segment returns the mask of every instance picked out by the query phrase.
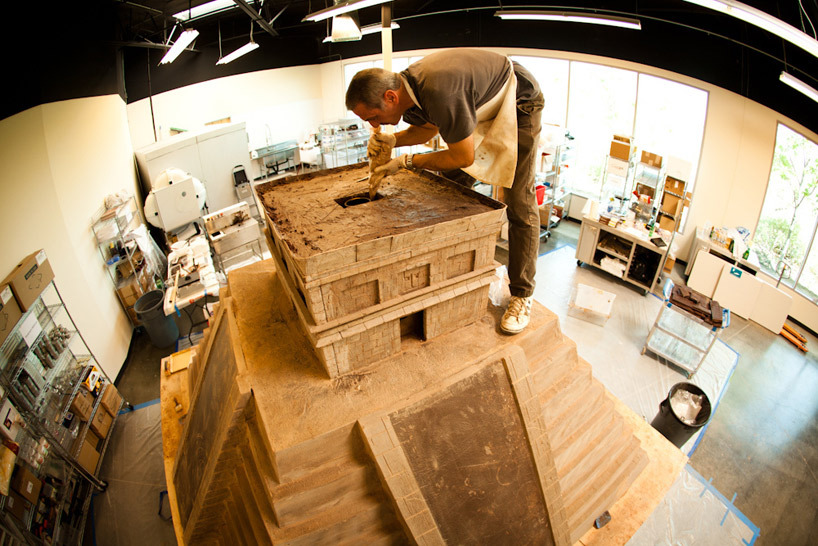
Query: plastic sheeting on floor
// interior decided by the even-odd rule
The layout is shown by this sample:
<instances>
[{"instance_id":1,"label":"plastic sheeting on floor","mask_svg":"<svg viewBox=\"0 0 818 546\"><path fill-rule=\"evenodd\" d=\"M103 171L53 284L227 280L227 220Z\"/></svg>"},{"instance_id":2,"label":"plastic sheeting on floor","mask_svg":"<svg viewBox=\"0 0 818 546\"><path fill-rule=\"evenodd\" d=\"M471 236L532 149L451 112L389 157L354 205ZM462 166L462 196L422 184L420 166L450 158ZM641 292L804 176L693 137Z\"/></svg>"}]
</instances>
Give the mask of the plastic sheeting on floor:
<instances>
[{"instance_id":1,"label":"plastic sheeting on floor","mask_svg":"<svg viewBox=\"0 0 818 546\"><path fill-rule=\"evenodd\" d=\"M163 459L160 408L158 401L120 415L114 428L100 473L100 478L108 483L107 489L93 497L94 543L101 546L143 546L147 544L169 546L177 544L172 523L159 515L160 503L160 493L166 489ZM169 507L165 499L162 516L170 516Z\"/></svg>"},{"instance_id":2,"label":"plastic sheeting on floor","mask_svg":"<svg viewBox=\"0 0 818 546\"><path fill-rule=\"evenodd\" d=\"M735 545L753 545L759 534L759 528L753 524L729 501L700 476L691 466L687 465L680 474L663 500L627 544L631 546L652 546L660 544L672 544L678 546L690 546L702 544Z\"/></svg>"},{"instance_id":3,"label":"plastic sheeting on floor","mask_svg":"<svg viewBox=\"0 0 818 546\"><path fill-rule=\"evenodd\" d=\"M738 362L738 354L720 340L716 342L696 374L690 379L675 366L649 352L642 356L641 351L651 327L659 313L663 300L655 295L644 296L640 290L588 265L576 266L575 247L565 245L541 256L537 264L535 299L559 316L563 333L577 344L578 352L592 367L594 376L615 396L650 423L658 412L660 403L667 397L671 387L679 382L689 382L699 386L707 395L715 413L719 401ZM615 294L610 318L602 325L568 315L571 294L578 282ZM682 451L689 456L697 445L706 426L693 435L682 447Z\"/></svg>"}]
</instances>

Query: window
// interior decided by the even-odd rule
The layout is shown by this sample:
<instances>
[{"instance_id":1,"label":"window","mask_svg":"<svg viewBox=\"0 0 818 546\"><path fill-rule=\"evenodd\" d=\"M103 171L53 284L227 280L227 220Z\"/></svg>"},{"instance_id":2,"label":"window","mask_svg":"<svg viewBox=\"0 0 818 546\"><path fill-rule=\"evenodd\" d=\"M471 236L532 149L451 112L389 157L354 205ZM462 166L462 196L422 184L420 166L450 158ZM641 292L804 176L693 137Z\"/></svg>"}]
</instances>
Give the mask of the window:
<instances>
[{"instance_id":1,"label":"window","mask_svg":"<svg viewBox=\"0 0 818 546\"><path fill-rule=\"evenodd\" d=\"M753 242L753 246L758 255L763 271L777 278L781 276L783 283L795 289L813 301L818 301L818 244L815 244L816 224L818 217L818 145L780 123L777 130L775 150L769 183Z\"/></svg>"},{"instance_id":2,"label":"window","mask_svg":"<svg viewBox=\"0 0 818 546\"><path fill-rule=\"evenodd\" d=\"M591 198L604 202L615 193L621 193L621 187L603 188L601 183L612 136L616 134L629 136L633 135L637 84L637 72L588 63L572 62L570 72L570 84L567 120L567 126L576 143L576 163L572 189L588 194Z\"/></svg>"},{"instance_id":3,"label":"window","mask_svg":"<svg viewBox=\"0 0 818 546\"><path fill-rule=\"evenodd\" d=\"M690 165L689 172L678 174L685 183L685 192L692 191L698 164L706 116L708 95L706 91L665 79L640 73L639 80L635 132L639 149L662 155L665 166L672 161L679 165L679 160ZM677 229L682 233L686 217L686 206Z\"/></svg>"},{"instance_id":4,"label":"window","mask_svg":"<svg viewBox=\"0 0 818 546\"><path fill-rule=\"evenodd\" d=\"M512 56L511 59L528 69L537 80L545 99L545 104L542 116L543 125L547 124L565 127L566 121L566 113L568 102L568 89L569 61L563 60L529 56Z\"/></svg>"}]
</instances>

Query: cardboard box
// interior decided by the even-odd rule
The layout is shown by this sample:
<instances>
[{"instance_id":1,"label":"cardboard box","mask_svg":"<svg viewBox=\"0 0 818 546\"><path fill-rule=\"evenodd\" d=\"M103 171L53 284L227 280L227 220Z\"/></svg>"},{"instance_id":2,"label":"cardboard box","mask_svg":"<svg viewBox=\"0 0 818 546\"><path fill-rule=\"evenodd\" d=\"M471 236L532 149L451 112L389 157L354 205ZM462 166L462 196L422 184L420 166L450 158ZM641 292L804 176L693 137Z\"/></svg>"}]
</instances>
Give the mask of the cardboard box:
<instances>
[{"instance_id":1,"label":"cardboard box","mask_svg":"<svg viewBox=\"0 0 818 546\"><path fill-rule=\"evenodd\" d=\"M25 520L25 514L31 507L30 503L14 491L10 491L5 504L5 510L22 522Z\"/></svg>"},{"instance_id":2,"label":"cardboard box","mask_svg":"<svg viewBox=\"0 0 818 546\"><path fill-rule=\"evenodd\" d=\"M631 144L633 139L629 136L620 135L614 134L612 140L615 141L627 144Z\"/></svg>"},{"instance_id":3,"label":"cardboard box","mask_svg":"<svg viewBox=\"0 0 818 546\"><path fill-rule=\"evenodd\" d=\"M675 220L674 220L669 217L660 215L659 218L659 227L664 230L671 231L675 229L676 224Z\"/></svg>"},{"instance_id":4,"label":"cardboard box","mask_svg":"<svg viewBox=\"0 0 818 546\"><path fill-rule=\"evenodd\" d=\"M104 439L107 435L113 421L111 414L105 411L101 411L97 410L90 424L91 430L100 437Z\"/></svg>"},{"instance_id":5,"label":"cardboard box","mask_svg":"<svg viewBox=\"0 0 818 546\"><path fill-rule=\"evenodd\" d=\"M666 213L676 216L681 210L682 200L681 198L667 192L662 195L661 210Z\"/></svg>"},{"instance_id":6,"label":"cardboard box","mask_svg":"<svg viewBox=\"0 0 818 546\"><path fill-rule=\"evenodd\" d=\"M120 280L116 289L123 303L127 307L133 307L133 306L142 294L137 275L131 275L130 277Z\"/></svg>"},{"instance_id":7,"label":"cardboard box","mask_svg":"<svg viewBox=\"0 0 818 546\"><path fill-rule=\"evenodd\" d=\"M89 433L82 445L79 451L77 458L78 463L89 472L93 474L96 470L100 455L93 443L93 435Z\"/></svg>"},{"instance_id":8,"label":"cardboard box","mask_svg":"<svg viewBox=\"0 0 818 546\"><path fill-rule=\"evenodd\" d=\"M42 483L38 477L24 466L17 466L12 476L11 485L12 489L18 493L27 500L33 504L37 503L42 485Z\"/></svg>"},{"instance_id":9,"label":"cardboard box","mask_svg":"<svg viewBox=\"0 0 818 546\"><path fill-rule=\"evenodd\" d=\"M48 284L53 280L54 274L44 250L39 250L24 258L5 279L1 284L9 284L22 312L28 311Z\"/></svg>"},{"instance_id":10,"label":"cardboard box","mask_svg":"<svg viewBox=\"0 0 818 546\"><path fill-rule=\"evenodd\" d=\"M13 330L19 320L22 316L22 312L14 296L11 288L9 284L0 285L0 346Z\"/></svg>"},{"instance_id":11,"label":"cardboard box","mask_svg":"<svg viewBox=\"0 0 818 546\"><path fill-rule=\"evenodd\" d=\"M6 399L0 411L0 430L10 440L15 441L18 433L21 427L22 420L18 412L10 400Z\"/></svg>"},{"instance_id":12,"label":"cardboard box","mask_svg":"<svg viewBox=\"0 0 818 546\"><path fill-rule=\"evenodd\" d=\"M664 189L677 195L682 196L684 195L685 186L685 182L677 179L671 176L666 176L665 181Z\"/></svg>"},{"instance_id":13,"label":"cardboard box","mask_svg":"<svg viewBox=\"0 0 818 546\"><path fill-rule=\"evenodd\" d=\"M629 164L627 160L622 160L615 158L611 158L607 163L606 169L608 173L618 176L625 177L627 176L629 168Z\"/></svg>"},{"instance_id":14,"label":"cardboard box","mask_svg":"<svg viewBox=\"0 0 818 546\"><path fill-rule=\"evenodd\" d=\"M616 158L621 159L625 161L629 161L633 151L632 145L622 142L616 140L612 140L611 142L609 155Z\"/></svg>"},{"instance_id":15,"label":"cardboard box","mask_svg":"<svg viewBox=\"0 0 818 546\"><path fill-rule=\"evenodd\" d=\"M665 273L671 273L673 268L675 264L675 257L668 255L663 269Z\"/></svg>"},{"instance_id":16,"label":"cardboard box","mask_svg":"<svg viewBox=\"0 0 818 546\"><path fill-rule=\"evenodd\" d=\"M102 443L102 439L98 436L96 434L93 430L88 430L88 432L85 436L85 443L89 444L95 449L99 452L100 445L98 445ZM85 423L82 423L82 426L85 426Z\"/></svg>"},{"instance_id":17,"label":"cardboard box","mask_svg":"<svg viewBox=\"0 0 818 546\"><path fill-rule=\"evenodd\" d=\"M114 415L118 412L122 401L122 397L116 388L113 384L108 384L105 389L102 396L101 405L109 414Z\"/></svg>"},{"instance_id":18,"label":"cardboard box","mask_svg":"<svg viewBox=\"0 0 818 546\"><path fill-rule=\"evenodd\" d=\"M87 389L79 389L71 404L71 410L74 414L77 417L86 422L90 417L93 409L94 399L93 395Z\"/></svg>"},{"instance_id":19,"label":"cardboard box","mask_svg":"<svg viewBox=\"0 0 818 546\"><path fill-rule=\"evenodd\" d=\"M641 151L641 162L654 167L661 168L662 164L663 158L657 154L649 153L651 152Z\"/></svg>"}]
</instances>

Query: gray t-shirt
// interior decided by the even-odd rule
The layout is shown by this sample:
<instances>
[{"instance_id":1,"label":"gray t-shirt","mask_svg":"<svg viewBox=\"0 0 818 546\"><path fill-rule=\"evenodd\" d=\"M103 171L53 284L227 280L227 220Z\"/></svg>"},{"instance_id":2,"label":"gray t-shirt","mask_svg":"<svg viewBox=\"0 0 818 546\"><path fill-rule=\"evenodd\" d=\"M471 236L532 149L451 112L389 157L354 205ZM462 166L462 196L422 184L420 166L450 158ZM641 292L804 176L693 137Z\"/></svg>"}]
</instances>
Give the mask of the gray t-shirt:
<instances>
[{"instance_id":1,"label":"gray t-shirt","mask_svg":"<svg viewBox=\"0 0 818 546\"><path fill-rule=\"evenodd\" d=\"M401 73L411 88L420 106L414 106L403 113L403 120L412 125L422 125L430 123L438 127L441 137L448 143L456 143L472 135L477 123L476 110L490 100L501 90L509 75L509 60L504 56L490 51L467 49L456 49L433 53L414 63ZM539 88L530 73L515 63L514 68L518 78L517 101L530 98L539 93Z\"/></svg>"}]
</instances>

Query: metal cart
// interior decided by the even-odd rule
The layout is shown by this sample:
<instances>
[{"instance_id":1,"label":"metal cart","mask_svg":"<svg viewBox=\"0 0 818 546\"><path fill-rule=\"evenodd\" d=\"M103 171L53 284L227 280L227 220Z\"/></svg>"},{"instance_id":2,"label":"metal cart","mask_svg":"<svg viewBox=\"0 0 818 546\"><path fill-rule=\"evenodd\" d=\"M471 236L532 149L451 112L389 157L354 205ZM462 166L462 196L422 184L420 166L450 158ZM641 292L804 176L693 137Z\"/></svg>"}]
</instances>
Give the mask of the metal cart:
<instances>
[{"instance_id":1,"label":"metal cart","mask_svg":"<svg viewBox=\"0 0 818 546\"><path fill-rule=\"evenodd\" d=\"M715 326L670 302L670 295L675 284L667 278L663 291L664 303L648 335L641 352L642 355L648 350L665 359L685 372L688 378L692 377L697 371L720 335L721 331L730 325L730 310L723 307L723 319L721 327Z\"/></svg>"}]
</instances>

